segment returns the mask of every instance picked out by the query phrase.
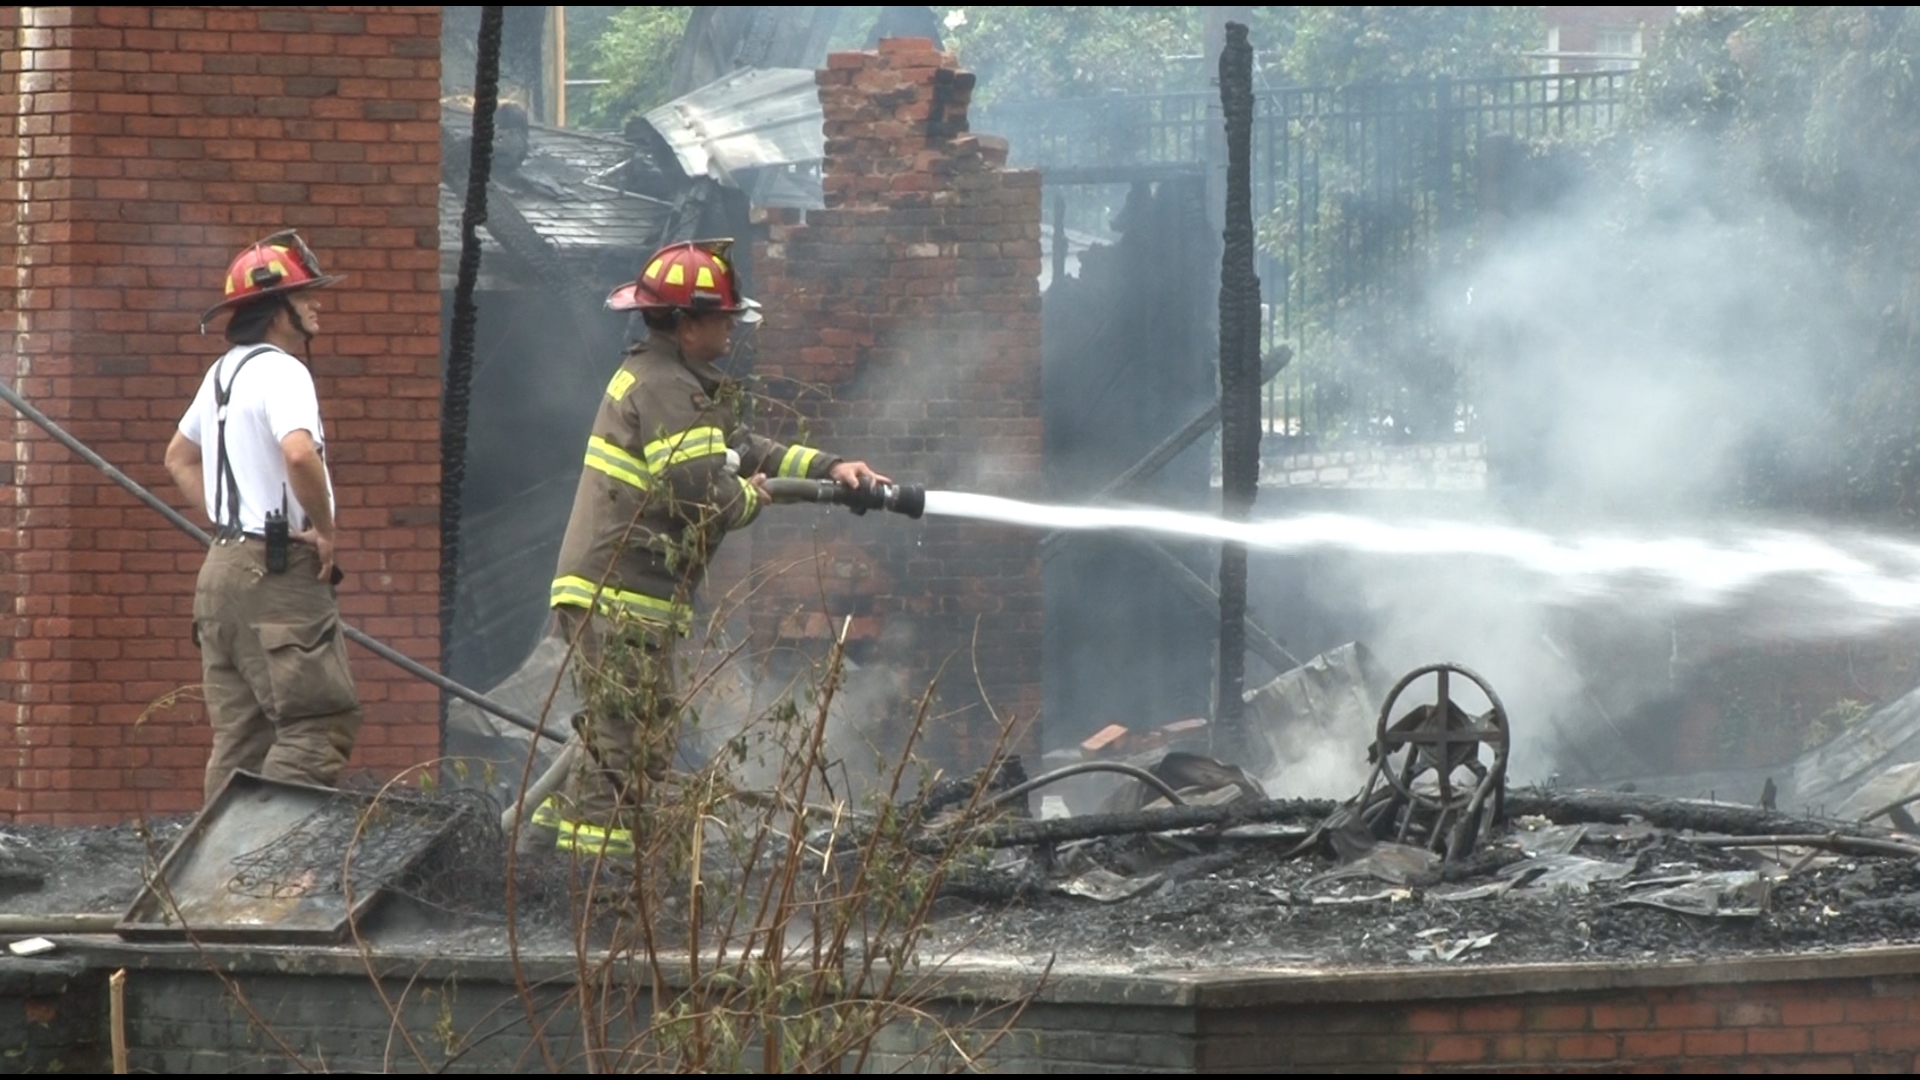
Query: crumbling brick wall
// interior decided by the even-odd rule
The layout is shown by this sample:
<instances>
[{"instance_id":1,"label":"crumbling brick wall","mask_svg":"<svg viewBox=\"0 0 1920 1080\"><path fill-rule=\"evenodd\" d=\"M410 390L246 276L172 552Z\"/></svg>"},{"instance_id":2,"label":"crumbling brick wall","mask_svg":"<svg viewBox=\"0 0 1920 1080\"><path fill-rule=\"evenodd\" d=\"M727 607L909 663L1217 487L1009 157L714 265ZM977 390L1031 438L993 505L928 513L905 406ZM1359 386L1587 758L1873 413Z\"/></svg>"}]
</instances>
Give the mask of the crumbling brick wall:
<instances>
[{"instance_id":1,"label":"crumbling brick wall","mask_svg":"<svg viewBox=\"0 0 1920 1080\"><path fill-rule=\"evenodd\" d=\"M224 265L241 246L282 227L297 227L345 283L327 293L313 357L340 505L343 614L362 629L431 664L437 655L439 309L437 236L439 7L38 7L0 10L0 278L9 308L0 376L121 469L178 505L161 458L175 424L223 341L196 333L197 314L218 297ZM197 809L208 737L202 709L192 697L150 712L152 703L199 681L198 656L188 636L198 546L24 420L4 410L0 501L0 817L59 822L99 821ZM355 672L368 713L353 765L387 772L438 754L436 691L355 650Z\"/></svg>"},{"instance_id":2,"label":"crumbling brick wall","mask_svg":"<svg viewBox=\"0 0 1920 1080\"><path fill-rule=\"evenodd\" d=\"M757 291L769 310L756 361L772 392L796 404L787 433L929 488L1033 497L1040 482L1040 178L1036 172L1007 170L1005 141L968 133L967 112L974 77L924 39L889 39L874 53L835 53L817 76L826 134L823 211L767 213L754 267ZM761 572L778 569L757 594L755 626L760 637L820 647L848 616L854 655L896 667L910 696L937 678L941 702L934 743L957 761L976 760L989 748L993 730L981 693L1001 715L1031 720L1039 710L1040 610L1036 534L951 520L813 513L782 508L757 524L753 561Z\"/></svg>"}]
</instances>

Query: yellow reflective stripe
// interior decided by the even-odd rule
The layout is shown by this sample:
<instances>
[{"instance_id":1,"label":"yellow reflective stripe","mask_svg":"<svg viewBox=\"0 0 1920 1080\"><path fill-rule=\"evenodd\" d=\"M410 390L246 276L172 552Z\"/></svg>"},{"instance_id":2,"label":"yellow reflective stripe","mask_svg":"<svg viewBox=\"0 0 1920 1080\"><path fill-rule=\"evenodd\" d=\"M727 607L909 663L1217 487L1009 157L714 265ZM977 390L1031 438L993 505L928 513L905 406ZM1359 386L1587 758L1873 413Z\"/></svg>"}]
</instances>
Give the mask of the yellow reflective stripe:
<instances>
[{"instance_id":1,"label":"yellow reflective stripe","mask_svg":"<svg viewBox=\"0 0 1920 1080\"><path fill-rule=\"evenodd\" d=\"M584 464L614 478L644 491L651 491L651 474L646 464L611 442L598 436L592 436L589 440Z\"/></svg>"},{"instance_id":2,"label":"yellow reflective stripe","mask_svg":"<svg viewBox=\"0 0 1920 1080\"><path fill-rule=\"evenodd\" d=\"M621 401L638 378L634 373L623 368L614 375L606 391L608 397L616 401Z\"/></svg>"},{"instance_id":3,"label":"yellow reflective stripe","mask_svg":"<svg viewBox=\"0 0 1920 1080\"><path fill-rule=\"evenodd\" d=\"M537 807L532 816L532 823L536 825L557 828L563 824L564 818L559 805L555 796L550 796Z\"/></svg>"},{"instance_id":4,"label":"yellow reflective stripe","mask_svg":"<svg viewBox=\"0 0 1920 1080\"><path fill-rule=\"evenodd\" d=\"M621 855L633 855L635 848L632 832L624 829L606 829L586 823L561 820L556 827L559 834L555 845L562 850Z\"/></svg>"},{"instance_id":5,"label":"yellow reflective stripe","mask_svg":"<svg viewBox=\"0 0 1920 1080\"><path fill-rule=\"evenodd\" d=\"M575 576L561 576L552 582L549 606L566 606L598 609L605 615L617 609L644 620L667 625L683 634L691 625L692 612L690 606L640 593L608 588L600 588L586 578Z\"/></svg>"},{"instance_id":6,"label":"yellow reflective stripe","mask_svg":"<svg viewBox=\"0 0 1920 1080\"><path fill-rule=\"evenodd\" d=\"M742 490L745 505L736 527L748 525L756 518L761 508L759 491L748 479L735 477Z\"/></svg>"},{"instance_id":7,"label":"yellow reflective stripe","mask_svg":"<svg viewBox=\"0 0 1920 1080\"><path fill-rule=\"evenodd\" d=\"M646 466L654 473L669 466L726 452L727 448L723 431L715 427L700 427L686 430L648 443L644 448Z\"/></svg>"},{"instance_id":8,"label":"yellow reflective stripe","mask_svg":"<svg viewBox=\"0 0 1920 1080\"><path fill-rule=\"evenodd\" d=\"M805 478L819 454L816 450L797 445L789 447L783 456L777 471L778 477L791 478Z\"/></svg>"}]
</instances>

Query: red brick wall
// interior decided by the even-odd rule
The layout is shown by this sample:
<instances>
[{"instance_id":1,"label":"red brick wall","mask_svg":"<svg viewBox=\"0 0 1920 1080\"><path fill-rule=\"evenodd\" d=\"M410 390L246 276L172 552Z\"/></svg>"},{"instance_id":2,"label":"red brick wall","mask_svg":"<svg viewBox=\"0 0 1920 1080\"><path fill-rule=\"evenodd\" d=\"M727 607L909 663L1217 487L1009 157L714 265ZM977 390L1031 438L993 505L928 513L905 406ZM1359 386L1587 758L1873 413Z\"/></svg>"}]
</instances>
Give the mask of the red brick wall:
<instances>
[{"instance_id":1,"label":"red brick wall","mask_svg":"<svg viewBox=\"0 0 1920 1080\"><path fill-rule=\"evenodd\" d=\"M818 76L827 139L823 178L827 208L805 215L770 213L753 270L769 316L759 341L758 368L774 393L794 398L809 443L869 463L890 476L936 488L1031 497L1040 491L1039 175L1005 169L1005 142L968 134L967 109L974 78L921 38L883 41L877 53L835 53ZM785 568L760 591L756 631L784 642L820 645L841 616L854 615L850 638L878 661L899 665L915 692L937 678L941 691L933 744L959 763L980 758L994 732L979 690L1002 715L1032 721L1039 703L1040 605L1036 534L931 518L916 523L885 513L865 518L777 507L755 526L754 559L759 569Z\"/></svg>"},{"instance_id":2,"label":"red brick wall","mask_svg":"<svg viewBox=\"0 0 1920 1080\"><path fill-rule=\"evenodd\" d=\"M60 424L177 506L161 457L174 425L223 342L196 332L197 314L217 297L225 264L241 246L283 226L299 227L328 269L350 277L328 293L313 358L341 510L342 610L351 622L430 664L436 658L439 315L437 232L439 8L44 7L0 9L0 152L8 183L0 200L0 260L10 312L0 372ZM198 546L8 410L0 531L0 817L59 822L107 821L197 809L208 737L202 708L190 700L143 715L156 700L200 680L189 624ZM369 713L353 765L389 771L438 753L436 693L356 649L355 671Z\"/></svg>"},{"instance_id":3,"label":"red brick wall","mask_svg":"<svg viewBox=\"0 0 1920 1080\"><path fill-rule=\"evenodd\" d=\"M1406 1000L1344 1004L1295 1004L1279 1010L1253 1009L1209 1014L1201 1020L1201 1071L1488 1071L1618 1071L1909 1072L1920 1049L1920 978L1901 975L1614 990L1595 993L1532 994L1422 1002Z\"/></svg>"},{"instance_id":4,"label":"red brick wall","mask_svg":"<svg viewBox=\"0 0 1920 1080\"><path fill-rule=\"evenodd\" d=\"M1594 7L1543 7L1539 9L1547 26L1559 30L1558 49L1563 52L1598 52L1600 30L1642 30L1642 52L1652 52L1662 30L1676 17L1677 8L1652 6L1598 6ZM1597 70L1598 64L1588 60L1562 60L1561 70L1570 72Z\"/></svg>"}]
</instances>

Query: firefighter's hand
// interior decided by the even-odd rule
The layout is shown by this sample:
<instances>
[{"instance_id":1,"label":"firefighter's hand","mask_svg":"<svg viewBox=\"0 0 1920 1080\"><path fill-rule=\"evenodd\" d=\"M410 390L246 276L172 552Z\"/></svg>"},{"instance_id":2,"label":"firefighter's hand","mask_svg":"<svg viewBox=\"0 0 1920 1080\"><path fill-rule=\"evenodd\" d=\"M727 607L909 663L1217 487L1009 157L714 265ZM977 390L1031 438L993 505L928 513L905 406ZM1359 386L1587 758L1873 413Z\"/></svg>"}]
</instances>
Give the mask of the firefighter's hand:
<instances>
[{"instance_id":1,"label":"firefighter's hand","mask_svg":"<svg viewBox=\"0 0 1920 1080\"><path fill-rule=\"evenodd\" d=\"M856 489L869 482L892 483L889 478L874 471L863 461L844 461L833 466L829 473L829 477L846 487Z\"/></svg>"},{"instance_id":2,"label":"firefighter's hand","mask_svg":"<svg viewBox=\"0 0 1920 1080\"><path fill-rule=\"evenodd\" d=\"M748 479L756 491L763 505L771 503L771 498L766 486L767 476L763 473L757 473Z\"/></svg>"},{"instance_id":3,"label":"firefighter's hand","mask_svg":"<svg viewBox=\"0 0 1920 1080\"><path fill-rule=\"evenodd\" d=\"M317 576L319 580L329 581L334 569L335 543L332 537L324 535L317 529L307 529L292 536L293 540L313 546L319 554L320 562L320 569Z\"/></svg>"}]
</instances>

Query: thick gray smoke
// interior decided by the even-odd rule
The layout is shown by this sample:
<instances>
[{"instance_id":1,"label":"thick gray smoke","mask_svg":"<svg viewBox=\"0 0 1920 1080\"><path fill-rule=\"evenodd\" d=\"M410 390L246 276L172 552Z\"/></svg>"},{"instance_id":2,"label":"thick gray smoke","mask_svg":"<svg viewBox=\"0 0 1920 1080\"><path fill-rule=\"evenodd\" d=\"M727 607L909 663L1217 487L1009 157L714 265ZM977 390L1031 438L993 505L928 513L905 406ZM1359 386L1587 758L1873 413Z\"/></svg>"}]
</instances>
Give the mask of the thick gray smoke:
<instances>
[{"instance_id":1,"label":"thick gray smoke","mask_svg":"<svg viewBox=\"0 0 1920 1080\"><path fill-rule=\"evenodd\" d=\"M1513 224L1494 241L1476 267L1436 284L1434 308L1442 334L1472 381L1495 462L1535 510L1578 520L1665 517L1687 520L1724 508L1738 492L1744 454L1809 433L1817 418L1806 410L1835 355L1863 347L1834 291L1825 286L1824 259L1797 227L1793 210L1746 185L1740 173L1679 136L1639 150L1628 178L1597 177L1563 196L1556 207Z\"/></svg>"},{"instance_id":2,"label":"thick gray smoke","mask_svg":"<svg viewBox=\"0 0 1920 1080\"><path fill-rule=\"evenodd\" d=\"M1589 181L1565 193L1550 209L1491 232L1478 261L1435 282L1429 302L1441 342L1473 390L1490 462L1490 491L1456 499L1447 514L1536 527L1576 540L1595 531L1709 537L1718 523L1751 518L1741 508L1749 465L1761 451L1792 467L1817 443L1821 383L1841 356L1865 348L1849 312L1823 280L1824 263L1788 208L1762 195L1687 139L1674 137L1639 151L1629 177ZM1620 725L1627 713L1674 690L1674 658L1729 643L1735 634L1815 635L1857 628L1837 605L1796 618L1777 581L1734 606L1741 618L1704 620L1668 592L1631 582L1579 600L1499 559L1328 556L1314 560L1304 598L1343 633L1364 638L1391 674L1444 658L1483 673L1505 699L1516 730L1514 776L1531 781L1583 763L1556 760L1556 748L1603 736L1625 745L1625 761L1651 772Z\"/></svg>"}]
</instances>

